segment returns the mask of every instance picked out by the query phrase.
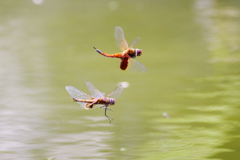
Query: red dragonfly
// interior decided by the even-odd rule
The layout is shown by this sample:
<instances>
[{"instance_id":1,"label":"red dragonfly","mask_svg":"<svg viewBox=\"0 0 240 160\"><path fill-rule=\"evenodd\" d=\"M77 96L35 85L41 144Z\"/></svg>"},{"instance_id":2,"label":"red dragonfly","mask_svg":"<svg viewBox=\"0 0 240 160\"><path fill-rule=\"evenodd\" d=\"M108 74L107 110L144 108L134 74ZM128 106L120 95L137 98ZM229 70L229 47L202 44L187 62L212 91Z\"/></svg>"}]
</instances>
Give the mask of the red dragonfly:
<instances>
[{"instance_id":1,"label":"red dragonfly","mask_svg":"<svg viewBox=\"0 0 240 160\"><path fill-rule=\"evenodd\" d=\"M115 29L114 38L115 36L117 46L124 52L113 54L108 54L104 53L98 49L97 50L94 46L93 48L100 54L107 57L116 58L120 58L121 60L120 67L122 70L126 70L127 69L133 71L145 71L147 70L142 64L138 62L133 59L134 58L137 56L141 56L142 55L142 51L143 50L131 48L140 40L140 38L136 38L136 39L129 48L126 40L124 37L124 33L121 27L117 26Z\"/></svg>"},{"instance_id":2,"label":"red dragonfly","mask_svg":"<svg viewBox=\"0 0 240 160\"><path fill-rule=\"evenodd\" d=\"M110 124L113 118L110 117L106 115L107 110L111 110L107 108L110 105L114 105L116 101L114 100L120 95L123 90L124 87L121 84L116 87L112 92L105 97L104 96L105 93L100 92L100 91L93 86L90 82L86 82L86 84L91 95L88 95L72 86L67 86L65 87L67 91L71 96L72 99L84 108L86 109L90 109L94 107L95 105L99 105L101 107L99 108L104 108L104 113L106 117L110 120Z\"/></svg>"}]
</instances>

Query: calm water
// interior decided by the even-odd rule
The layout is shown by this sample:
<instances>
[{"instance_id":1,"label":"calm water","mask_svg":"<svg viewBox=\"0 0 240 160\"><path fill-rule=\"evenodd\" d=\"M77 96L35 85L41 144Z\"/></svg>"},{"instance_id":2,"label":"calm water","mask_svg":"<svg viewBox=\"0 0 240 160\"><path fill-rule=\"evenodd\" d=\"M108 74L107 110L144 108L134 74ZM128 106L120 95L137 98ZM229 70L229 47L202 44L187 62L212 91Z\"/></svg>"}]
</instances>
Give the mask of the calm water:
<instances>
[{"instance_id":1,"label":"calm water","mask_svg":"<svg viewBox=\"0 0 240 160\"><path fill-rule=\"evenodd\" d=\"M194 0L176 1L172 0L146 1L133 0L129 1L95 1L91 0L71 1L12 0L0 2L0 131L0 157L4 160L37 160L52 159L60 160L75 159L108 160L131 160L238 160L240 156L240 123L240 24L240 0L219 1L215 0ZM115 122L110 125L102 109L85 110L71 100L65 89L66 85L72 85L87 93L86 81L90 81L101 91L107 93L113 90L119 82L126 81L130 83L130 87L125 89L117 101L116 105L111 107L113 112L108 111L109 116L114 117ZM107 53L115 53L120 51L116 46L113 34L114 26L121 26L124 30L126 38L130 44L136 37L141 37L141 41L134 47L143 49L143 55L135 59L147 67L148 73L133 73L119 70L119 59L112 59L101 56L92 49L93 45Z\"/></svg>"}]
</instances>

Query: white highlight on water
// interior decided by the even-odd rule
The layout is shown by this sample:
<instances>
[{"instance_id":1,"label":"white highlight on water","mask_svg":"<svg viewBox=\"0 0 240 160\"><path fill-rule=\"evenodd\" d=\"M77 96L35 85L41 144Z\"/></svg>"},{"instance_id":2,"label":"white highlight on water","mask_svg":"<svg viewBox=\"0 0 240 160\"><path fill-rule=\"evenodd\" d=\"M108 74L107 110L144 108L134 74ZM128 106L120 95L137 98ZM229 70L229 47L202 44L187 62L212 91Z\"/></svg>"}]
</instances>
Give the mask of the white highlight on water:
<instances>
[{"instance_id":1,"label":"white highlight on water","mask_svg":"<svg viewBox=\"0 0 240 160\"><path fill-rule=\"evenodd\" d=\"M40 5L41 3L42 5L43 0L32 0L34 4Z\"/></svg>"}]
</instances>

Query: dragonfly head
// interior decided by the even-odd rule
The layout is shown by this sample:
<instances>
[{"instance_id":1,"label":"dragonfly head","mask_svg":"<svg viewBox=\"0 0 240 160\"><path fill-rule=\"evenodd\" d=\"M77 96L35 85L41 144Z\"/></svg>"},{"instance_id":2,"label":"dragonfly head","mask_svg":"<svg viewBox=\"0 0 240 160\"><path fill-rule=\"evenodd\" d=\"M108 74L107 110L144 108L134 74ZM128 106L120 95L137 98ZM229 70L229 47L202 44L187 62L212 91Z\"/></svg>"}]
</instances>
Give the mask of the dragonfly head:
<instances>
[{"instance_id":1,"label":"dragonfly head","mask_svg":"<svg viewBox=\"0 0 240 160\"><path fill-rule=\"evenodd\" d=\"M142 50L138 49L135 49L135 56L141 56L142 54Z\"/></svg>"},{"instance_id":2,"label":"dragonfly head","mask_svg":"<svg viewBox=\"0 0 240 160\"><path fill-rule=\"evenodd\" d=\"M109 103L110 105L114 105L115 103L115 99L113 98L109 98Z\"/></svg>"}]
</instances>

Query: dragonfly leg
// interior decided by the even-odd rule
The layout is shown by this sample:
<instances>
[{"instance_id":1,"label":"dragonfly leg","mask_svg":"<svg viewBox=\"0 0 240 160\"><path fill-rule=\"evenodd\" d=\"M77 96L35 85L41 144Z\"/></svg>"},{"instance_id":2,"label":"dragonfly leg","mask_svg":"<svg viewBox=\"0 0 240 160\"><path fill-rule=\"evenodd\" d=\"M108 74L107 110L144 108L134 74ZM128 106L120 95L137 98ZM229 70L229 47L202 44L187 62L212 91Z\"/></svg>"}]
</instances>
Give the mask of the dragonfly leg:
<instances>
[{"instance_id":1,"label":"dragonfly leg","mask_svg":"<svg viewBox=\"0 0 240 160\"><path fill-rule=\"evenodd\" d=\"M106 109L109 110L113 112L114 111L108 108Z\"/></svg>"},{"instance_id":2,"label":"dragonfly leg","mask_svg":"<svg viewBox=\"0 0 240 160\"><path fill-rule=\"evenodd\" d=\"M100 108L105 108L103 109L107 108L107 110L109 110L113 112L114 111L105 106L101 106Z\"/></svg>"},{"instance_id":3,"label":"dragonfly leg","mask_svg":"<svg viewBox=\"0 0 240 160\"><path fill-rule=\"evenodd\" d=\"M106 106L104 109L104 113L107 118L108 118L111 124L111 120L115 120L114 119L106 114L107 110L109 110Z\"/></svg>"}]
</instances>

